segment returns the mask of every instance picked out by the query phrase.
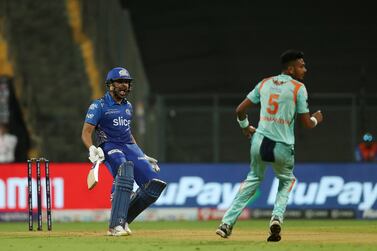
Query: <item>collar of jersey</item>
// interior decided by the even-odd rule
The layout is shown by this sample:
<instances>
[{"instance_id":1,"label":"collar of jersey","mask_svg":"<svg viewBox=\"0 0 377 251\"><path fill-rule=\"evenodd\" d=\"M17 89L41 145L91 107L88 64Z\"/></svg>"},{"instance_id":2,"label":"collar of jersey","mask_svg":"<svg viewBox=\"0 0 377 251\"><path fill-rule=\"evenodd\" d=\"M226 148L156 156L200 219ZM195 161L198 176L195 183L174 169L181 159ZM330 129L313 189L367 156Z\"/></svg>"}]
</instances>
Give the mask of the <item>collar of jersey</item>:
<instances>
[{"instance_id":1,"label":"collar of jersey","mask_svg":"<svg viewBox=\"0 0 377 251\"><path fill-rule=\"evenodd\" d=\"M288 75L282 73L282 74L276 76L273 78L279 82L287 82L293 79L292 78L292 77Z\"/></svg>"},{"instance_id":2,"label":"collar of jersey","mask_svg":"<svg viewBox=\"0 0 377 251\"><path fill-rule=\"evenodd\" d=\"M108 90L105 95L105 99L108 104L110 105L114 105L118 104L113 98L109 92ZM128 103L127 102L126 98L125 100L124 98L121 103L124 104Z\"/></svg>"}]
</instances>

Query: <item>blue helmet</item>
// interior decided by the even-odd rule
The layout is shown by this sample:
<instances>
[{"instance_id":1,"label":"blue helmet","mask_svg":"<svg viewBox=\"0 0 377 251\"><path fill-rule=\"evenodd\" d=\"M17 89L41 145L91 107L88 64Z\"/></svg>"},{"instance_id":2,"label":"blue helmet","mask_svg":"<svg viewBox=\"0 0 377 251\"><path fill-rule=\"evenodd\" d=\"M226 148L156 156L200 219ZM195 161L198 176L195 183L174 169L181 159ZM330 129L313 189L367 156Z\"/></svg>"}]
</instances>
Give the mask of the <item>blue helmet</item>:
<instances>
[{"instance_id":1,"label":"blue helmet","mask_svg":"<svg viewBox=\"0 0 377 251\"><path fill-rule=\"evenodd\" d=\"M127 69L121 67L117 67L112 69L108 72L106 79L106 84L110 84L113 81L119 79L133 80L133 79Z\"/></svg>"}]
</instances>

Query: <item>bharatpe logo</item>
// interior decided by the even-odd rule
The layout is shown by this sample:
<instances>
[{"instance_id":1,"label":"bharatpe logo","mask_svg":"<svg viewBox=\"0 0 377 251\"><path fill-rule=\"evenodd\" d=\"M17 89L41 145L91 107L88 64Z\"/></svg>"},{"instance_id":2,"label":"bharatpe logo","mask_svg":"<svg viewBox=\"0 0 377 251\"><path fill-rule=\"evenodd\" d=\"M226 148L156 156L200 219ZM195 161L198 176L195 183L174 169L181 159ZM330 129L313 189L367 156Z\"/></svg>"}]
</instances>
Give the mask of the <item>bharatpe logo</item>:
<instances>
[{"instance_id":1,"label":"bharatpe logo","mask_svg":"<svg viewBox=\"0 0 377 251\"><path fill-rule=\"evenodd\" d=\"M231 204L234 198L240 187L240 183L233 184L227 182L223 183L215 182L205 182L201 177L193 176L187 176L185 177L181 177L178 183L171 183L169 182L167 187L156 202L155 204L158 206L185 206L188 202L188 200L195 200L196 204L201 207L216 207L219 209L227 209Z\"/></svg>"},{"instance_id":2,"label":"bharatpe logo","mask_svg":"<svg viewBox=\"0 0 377 251\"><path fill-rule=\"evenodd\" d=\"M336 201L339 206L357 206L357 210L367 210L372 208L377 199L377 183L373 184L372 182L363 182L355 181L345 182L343 178L338 176L323 176L319 182L313 182L309 183L301 182L297 182L292 191L287 205L294 205L301 206L306 205L321 206L321 205L325 206L331 199ZM275 178L271 187L267 203L272 206L275 202L277 187L278 189L278 180Z\"/></svg>"},{"instance_id":3,"label":"bharatpe logo","mask_svg":"<svg viewBox=\"0 0 377 251\"><path fill-rule=\"evenodd\" d=\"M113 125L116 126L124 126L128 127L130 124L130 120L128 120L122 117L117 117L119 118L113 119Z\"/></svg>"},{"instance_id":4,"label":"bharatpe logo","mask_svg":"<svg viewBox=\"0 0 377 251\"><path fill-rule=\"evenodd\" d=\"M296 182L289 199L288 205L309 208L313 207L318 208L339 207L356 208L361 211L373 209L377 211L377 206L375 206L377 199L377 183L353 181L347 182L341 177L337 176L322 176L318 182ZM168 185L154 205L161 207L210 207L220 209L228 209L240 188L241 183L221 182L206 182L203 178L196 176L183 176L176 182L168 182ZM272 208L275 201L278 185L278 181L275 177L271 186L268 186L267 190L261 191L261 197L257 198L253 203L253 207L267 207Z\"/></svg>"}]
</instances>

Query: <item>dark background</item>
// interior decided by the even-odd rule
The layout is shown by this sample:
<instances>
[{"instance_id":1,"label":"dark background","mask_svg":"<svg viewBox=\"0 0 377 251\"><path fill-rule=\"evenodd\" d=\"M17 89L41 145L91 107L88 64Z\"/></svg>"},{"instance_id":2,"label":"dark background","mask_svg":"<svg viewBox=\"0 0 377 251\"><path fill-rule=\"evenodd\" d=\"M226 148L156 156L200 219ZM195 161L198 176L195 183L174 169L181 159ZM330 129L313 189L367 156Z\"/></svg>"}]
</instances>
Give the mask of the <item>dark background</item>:
<instances>
[{"instance_id":1,"label":"dark background","mask_svg":"<svg viewBox=\"0 0 377 251\"><path fill-rule=\"evenodd\" d=\"M145 152L163 162L249 162L248 142L242 135L235 119L235 108L262 78L280 73L280 54L290 48L304 51L308 72L304 82L309 93L309 104L311 112L321 109L325 118L324 123L314 130L307 130L296 124L296 156L298 162L354 162L354 151L363 134L368 131L377 136L377 21L372 3L365 1L343 3L308 1L271 2L194 0L190 1L114 0L78 0L81 16L81 31L92 43L99 76L98 87L105 92L104 80L108 70L116 66L125 66L135 79L130 99L134 105L144 105L143 115L133 119L133 132ZM87 161L87 150L81 142L81 129L87 109L93 99L87 67L80 44L74 39L66 1L22 0L0 0L0 30L8 43L11 60L14 66L14 76L9 76L12 92L20 94L11 98L11 115L10 132L18 135L22 146L18 146L17 161L24 161L26 157L40 155L55 161ZM258 119L258 107L249 111L249 120L256 126Z\"/></svg>"},{"instance_id":2,"label":"dark background","mask_svg":"<svg viewBox=\"0 0 377 251\"><path fill-rule=\"evenodd\" d=\"M268 1L160 1L126 1L131 13L134 27L148 76L151 80L153 93L196 93L200 92L243 93L248 91L264 77L278 73L280 69L279 58L280 54L287 49L292 48L304 51L309 72L305 82L309 92L336 93L352 92L357 94L364 87L367 92L376 92L377 72L377 20L374 8L362 2L345 2L339 3L311 1L272 2Z\"/></svg>"}]
</instances>

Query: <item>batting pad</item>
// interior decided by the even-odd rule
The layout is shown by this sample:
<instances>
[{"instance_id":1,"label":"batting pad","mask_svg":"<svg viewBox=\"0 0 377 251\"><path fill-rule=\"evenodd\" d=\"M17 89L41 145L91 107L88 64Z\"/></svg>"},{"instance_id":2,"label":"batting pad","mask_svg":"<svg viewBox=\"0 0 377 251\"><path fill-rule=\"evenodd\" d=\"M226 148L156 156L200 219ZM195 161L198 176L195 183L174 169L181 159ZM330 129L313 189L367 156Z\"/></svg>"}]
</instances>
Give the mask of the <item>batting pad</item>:
<instances>
[{"instance_id":1,"label":"batting pad","mask_svg":"<svg viewBox=\"0 0 377 251\"><path fill-rule=\"evenodd\" d=\"M119 225L124 226L126 222L128 210L130 202L130 197L133 189L134 177L133 170L134 166L132 161L127 161L119 167L117 175L115 179L115 189L113 197L110 221L110 228L113 228Z\"/></svg>"},{"instance_id":2,"label":"batting pad","mask_svg":"<svg viewBox=\"0 0 377 251\"><path fill-rule=\"evenodd\" d=\"M130 204L127 220L127 223L130 223L143 211L157 200L162 192L165 188L167 184L163 181L158 179L153 179L147 183L144 187L145 188L139 188L136 192L132 197Z\"/></svg>"}]
</instances>

